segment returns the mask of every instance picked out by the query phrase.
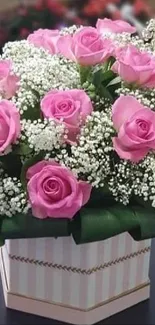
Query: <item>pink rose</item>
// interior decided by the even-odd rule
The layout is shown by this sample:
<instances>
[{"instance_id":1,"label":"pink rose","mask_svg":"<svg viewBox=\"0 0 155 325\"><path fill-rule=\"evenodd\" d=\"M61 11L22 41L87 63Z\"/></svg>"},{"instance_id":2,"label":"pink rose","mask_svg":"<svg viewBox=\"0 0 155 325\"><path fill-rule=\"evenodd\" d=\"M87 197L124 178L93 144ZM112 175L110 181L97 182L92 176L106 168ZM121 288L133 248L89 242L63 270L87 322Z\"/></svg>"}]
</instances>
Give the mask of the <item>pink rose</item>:
<instances>
[{"instance_id":1,"label":"pink rose","mask_svg":"<svg viewBox=\"0 0 155 325\"><path fill-rule=\"evenodd\" d=\"M29 198L32 208L32 212L35 217L43 219L48 217L51 218L67 218L71 219L81 208L81 207L87 203L90 197L92 186L87 183L82 181L78 181L71 171L65 167L63 167L54 161L41 161L28 169L27 173L28 185L27 184Z\"/></svg>"},{"instance_id":2,"label":"pink rose","mask_svg":"<svg viewBox=\"0 0 155 325\"><path fill-rule=\"evenodd\" d=\"M86 93L82 90L75 89L73 90L64 91L58 90L53 90L47 93L41 102L41 109L44 117L48 118L52 118L59 122L63 120L64 123L69 132L68 135L68 139L71 141L75 141L76 137L80 130L80 125L85 122L87 116L91 114L93 107L90 99Z\"/></svg>"},{"instance_id":3,"label":"pink rose","mask_svg":"<svg viewBox=\"0 0 155 325\"><path fill-rule=\"evenodd\" d=\"M14 104L7 100L1 100L0 103L0 153L2 153L12 144L14 144L19 136L20 132L20 115Z\"/></svg>"},{"instance_id":4,"label":"pink rose","mask_svg":"<svg viewBox=\"0 0 155 325\"><path fill-rule=\"evenodd\" d=\"M18 86L19 78L15 75L13 74L11 70L12 66L11 61L7 60L0 60L0 95L5 98L8 99L9 99L13 96L14 96L19 87Z\"/></svg>"},{"instance_id":5,"label":"pink rose","mask_svg":"<svg viewBox=\"0 0 155 325\"><path fill-rule=\"evenodd\" d=\"M98 19L97 22L96 27L99 33L103 35L110 32L111 33L127 33L131 34L136 32L136 28L132 26L128 23L122 20L113 20L105 18L103 19Z\"/></svg>"},{"instance_id":6,"label":"pink rose","mask_svg":"<svg viewBox=\"0 0 155 325\"><path fill-rule=\"evenodd\" d=\"M73 36L69 35L64 36L60 37L59 41L58 42L58 46L60 53L69 59L70 59L79 63L80 64L85 66L94 65L105 62L109 57L113 55L114 51L114 46L111 40L109 39L103 39L99 33L96 28L90 27L83 27L83 28L76 32Z\"/></svg>"},{"instance_id":7,"label":"pink rose","mask_svg":"<svg viewBox=\"0 0 155 325\"><path fill-rule=\"evenodd\" d=\"M59 38L59 30L58 30L39 29L38 29L28 36L27 40L31 43L35 45L37 47L41 47L47 50L52 54L56 54L57 52L57 42Z\"/></svg>"},{"instance_id":8,"label":"pink rose","mask_svg":"<svg viewBox=\"0 0 155 325\"><path fill-rule=\"evenodd\" d=\"M120 158L133 161L134 162L138 162L145 157L150 150L155 149L155 112L151 111L150 109L145 107L137 101L134 97L130 96L121 96L114 104L112 110L112 115L113 123L115 128L118 132L118 136L113 138L113 142L114 148Z\"/></svg>"},{"instance_id":9,"label":"pink rose","mask_svg":"<svg viewBox=\"0 0 155 325\"><path fill-rule=\"evenodd\" d=\"M135 83L144 87L148 87L150 88L155 87L155 57L154 57L149 54L150 53L142 52L135 47L131 45L130 44L129 46L119 49L116 54L117 55L117 59L112 68L114 72L119 74L122 79L128 83Z\"/></svg>"}]
</instances>

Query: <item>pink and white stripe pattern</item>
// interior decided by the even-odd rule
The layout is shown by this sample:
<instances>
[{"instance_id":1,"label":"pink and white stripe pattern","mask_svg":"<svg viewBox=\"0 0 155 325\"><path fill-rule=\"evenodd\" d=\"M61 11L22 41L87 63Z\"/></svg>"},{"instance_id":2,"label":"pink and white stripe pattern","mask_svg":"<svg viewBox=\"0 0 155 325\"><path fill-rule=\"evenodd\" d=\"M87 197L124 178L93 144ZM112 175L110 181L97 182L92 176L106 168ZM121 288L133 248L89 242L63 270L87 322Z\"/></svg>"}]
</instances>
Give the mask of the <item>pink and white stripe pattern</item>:
<instances>
[{"instance_id":1,"label":"pink and white stripe pattern","mask_svg":"<svg viewBox=\"0 0 155 325\"><path fill-rule=\"evenodd\" d=\"M150 240L146 240L140 243L133 241L131 237L126 233L120 235L104 241L77 246L71 237L54 239L33 239L11 240L7 241L3 251L6 269L8 286L10 292L25 296L59 304L68 305L77 308L86 309L90 308L119 295L126 291L130 290L149 281L148 277L150 250L143 251L150 246ZM45 266L40 266L29 262L29 260L35 260L57 264L74 268L88 270L140 251L142 251L142 253L112 264L90 274L81 274L81 272L76 272ZM28 258L28 262L22 262L19 260L10 258L13 256Z\"/></svg>"}]
</instances>

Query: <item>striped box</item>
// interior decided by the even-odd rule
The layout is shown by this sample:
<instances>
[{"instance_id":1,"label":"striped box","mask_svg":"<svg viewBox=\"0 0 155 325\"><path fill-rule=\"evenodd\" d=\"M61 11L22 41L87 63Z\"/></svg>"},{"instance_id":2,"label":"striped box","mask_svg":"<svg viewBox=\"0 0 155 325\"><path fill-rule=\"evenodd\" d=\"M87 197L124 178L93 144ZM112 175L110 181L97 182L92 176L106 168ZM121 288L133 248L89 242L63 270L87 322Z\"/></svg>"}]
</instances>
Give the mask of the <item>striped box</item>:
<instances>
[{"instance_id":1,"label":"striped box","mask_svg":"<svg viewBox=\"0 0 155 325\"><path fill-rule=\"evenodd\" d=\"M2 274L7 307L13 308L45 316L76 324L91 324L109 316L143 300L149 298L149 280L148 276L150 252L150 240L146 240L142 242L135 242L126 232L120 235L101 242L81 245L77 246L71 237L54 239L34 239L8 240L2 250Z\"/></svg>"}]
</instances>

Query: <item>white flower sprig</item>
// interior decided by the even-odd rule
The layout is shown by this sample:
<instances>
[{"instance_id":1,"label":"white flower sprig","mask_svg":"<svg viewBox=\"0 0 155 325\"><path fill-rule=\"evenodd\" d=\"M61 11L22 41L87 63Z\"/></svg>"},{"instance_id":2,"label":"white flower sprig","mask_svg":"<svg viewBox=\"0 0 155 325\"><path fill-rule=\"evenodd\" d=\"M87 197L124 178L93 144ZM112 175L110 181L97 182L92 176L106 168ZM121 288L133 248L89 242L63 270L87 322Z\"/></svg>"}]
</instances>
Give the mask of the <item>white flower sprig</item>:
<instances>
[{"instance_id":1,"label":"white flower sprig","mask_svg":"<svg viewBox=\"0 0 155 325\"><path fill-rule=\"evenodd\" d=\"M119 95L117 96L126 95L130 95L134 97L142 104L146 107L150 108L151 110L155 110L155 89L141 88L133 88L128 86L123 82L122 81L121 88L117 89L116 92Z\"/></svg>"},{"instance_id":2,"label":"white flower sprig","mask_svg":"<svg viewBox=\"0 0 155 325\"><path fill-rule=\"evenodd\" d=\"M71 145L71 153L69 154L66 149L63 149L57 157L58 161L67 166L78 176L83 178L90 182L94 187L103 187L105 179L111 170L111 160L110 155L113 150L111 139L114 132L111 119L104 111L100 112L93 112L91 116L88 116L86 123L81 129L81 133L78 140L78 145Z\"/></svg>"},{"instance_id":3,"label":"white flower sprig","mask_svg":"<svg viewBox=\"0 0 155 325\"><path fill-rule=\"evenodd\" d=\"M155 206L155 155L152 153L145 157L143 161L138 164L131 163L131 162L121 160L113 166L113 171L110 175L108 183L109 188L113 195L116 201L120 202L126 205L130 202L131 197L134 195L138 198L141 198L144 202L149 200L154 208Z\"/></svg>"},{"instance_id":4,"label":"white flower sprig","mask_svg":"<svg viewBox=\"0 0 155 325\"><path fill-rule=\"evenodd\" d=\"M63 123L56 123L54 120L50 119L44 119L43 121L39 120L36 120L32 122L29 120L22 119L22 133L21 140L26 143L28 143L29 147L35 151L35 153L38 153L43 150L49 152L53 152L54 149L58 150L62 146L64 146L67 139L67 132Z\"/></svg>"},{"instance_id":5,"label":"white flower sprig","mask_svg":"<svg viewBox=\"0 0 155 325\"><path fill-rule=\"evenodd\" d=\"M3 49L3 53L2 57L5 59L13 59L13 69L15 74L20 77L20 87L16 97L12 98L19 109L21 114L28 110L33 110L39 104L41 99L49 90L54 89L59 89L63 90L67 89L78 88L80 87L80 77L75 63L71 61L56 55L52 56L48 52L41 48L38 48L34 46L27 41L22 41L10 42L5 45Z\"/></svg>"},{"instance_id":6,"label":"white flower sprig","mask_svg":"<svg viewBox=\"0 0 155 325\"><path fill-rule=\"evenodd\" d=\"M1 168L0 175L0 216L5 216L10 217L14 216L19 213L21 213L26 214L30 208L29 204L27 200L27 195L25 191L23 190L21 182L15 177L10 177L4 174L4 172Z\"/></svg>"}]
</instances>

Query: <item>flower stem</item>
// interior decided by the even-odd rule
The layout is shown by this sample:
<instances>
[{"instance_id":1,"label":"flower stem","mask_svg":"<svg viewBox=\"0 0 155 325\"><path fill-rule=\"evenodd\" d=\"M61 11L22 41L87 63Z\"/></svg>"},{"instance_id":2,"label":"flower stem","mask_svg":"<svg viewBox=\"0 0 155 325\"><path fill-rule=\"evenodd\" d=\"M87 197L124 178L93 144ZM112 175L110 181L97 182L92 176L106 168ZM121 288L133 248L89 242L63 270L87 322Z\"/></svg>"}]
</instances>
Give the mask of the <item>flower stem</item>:
<instances>
[{"instance_id":1,"label":"flower stem","mask_svg":"<svg viewBox=\"0 0 155 325\"><path fill-rule=\"evenodd\" d=\"M87 81L90 79L91 74L91 70L92 70L91 66L83 66L79 65L79 69L80 77L81 85L82 85Z\"/></svg>"}]
</instances>

